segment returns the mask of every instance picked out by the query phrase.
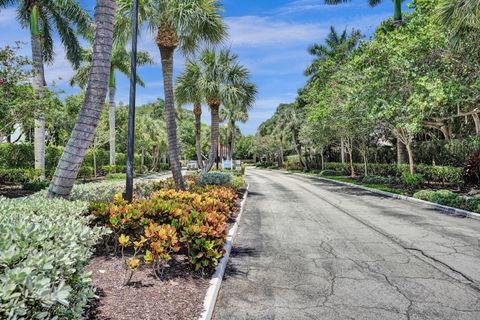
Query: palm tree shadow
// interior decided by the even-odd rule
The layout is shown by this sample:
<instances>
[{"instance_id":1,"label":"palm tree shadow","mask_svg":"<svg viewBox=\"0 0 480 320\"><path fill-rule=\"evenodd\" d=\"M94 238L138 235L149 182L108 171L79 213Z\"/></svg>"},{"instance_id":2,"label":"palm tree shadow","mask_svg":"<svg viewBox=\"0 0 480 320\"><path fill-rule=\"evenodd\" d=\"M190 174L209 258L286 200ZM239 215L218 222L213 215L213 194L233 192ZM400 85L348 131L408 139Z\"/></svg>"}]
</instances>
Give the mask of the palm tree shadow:
<instances>
[{"instance_id":1,"label":"palm tree shadow","mask_svg":"<svg viewBox=\"0 0 480 320\"><path fill-rule=\"evenodd\" d=\"M225 271L224 280L228 280L229 278L240 277L246 277L248 272L248 264L242 263L245 258L256 257L260 256L260 254L255 248L243 247L233 247L230 256L230 262L228 263ZM237 260L233 263L232 262L233 260Z\"/></svg>"}]
</instances>

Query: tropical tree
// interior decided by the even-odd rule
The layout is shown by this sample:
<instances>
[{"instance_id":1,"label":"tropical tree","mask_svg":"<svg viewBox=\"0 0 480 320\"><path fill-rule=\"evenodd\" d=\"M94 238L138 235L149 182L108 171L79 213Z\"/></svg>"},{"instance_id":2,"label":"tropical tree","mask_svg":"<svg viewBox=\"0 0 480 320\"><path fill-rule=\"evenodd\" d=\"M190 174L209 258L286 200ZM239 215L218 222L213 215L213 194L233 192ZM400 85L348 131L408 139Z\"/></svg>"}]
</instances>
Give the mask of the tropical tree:
<instances>
[{"instance_id":1,"label":"tropical tree","mask_svg":"<svg viewBox=\"0 0 480 320\"><path fill-rule=\"evenodd\" d=\"M115 73L117 71L123 74L127 77L130 77L130 53L126 50L124 46L115 46L112 53L112 58L109 77L109 133L110 155L110 164L113 165L115 164L115 113L116 104L115 100L116 88L116 80ZM83 88L86 87L88 80L88 74L92 64L92 49L88 49L83 51L83 64L76 72L73 76L70 82L72 86L76 84ZM139 51L137 54L137 65L145 65L154 63L149 53L144 51ZM144 87L144 83L137 74L137 81L140 86Z\"/></svg>"},{"instance_id":2,"label":"tropical tree","mask_svg":"<svg viewBox=\"0 0 480 320\"><path fill-rule=\"evenodd\" d=\"M307 49L310 55L314 56L314 61L308 66L304 72L306 76L315 76L321 70L323 65L325 65L325 61L333 61L333 60L341 62L355 49L358 44L359 40L363 37L359 30L354 29L348 34L346 28L340 35L332 25L325 41L325 45L323 44L315 43ZM323 73L321 76L323 78Z\"/></svg>"},{"instance_id":3,"label":"tropical tree","mask_svg":"<svg viewBox=\"0 0 480 320\"><path fill-rule=\"evenodd\" d=\"M13 5L18 5L17 14L18 20L23 28L29 28L31 36L32 62L34 73L32 84L35 91L35 95L40 99L46 86L44 71L44 62L49 63L53 61L54 52L53 45L53 34L54 30L57 32L66 51L66 57L72 63L74 67L78 67L81 59L81 48L73 28L76 26L80 30L87 30L90 26L91 20L88 14L83 10L78 2L73 0L58 1L44 0L31 1L21 0L0 0L0 10ZM45 170L45 114L39 110L35 113L34 130L35 168Z\"/></svg>"},{"instance_id":4,"label":"tropical tree","mask_svg":"<svg viewBox=\"0 0 480 320\"><path fill-rule=\"evenodd\" d=\"M393 20L395 25L400 25L402 21L402 16L401 3L405 0L393 0L394 6L394 11ZM349 2L352 0L325 0L325 4L335 5L347 2ZM383 1L381 0L368 0L369 6L374 7L378 5Z\"/></svg>"},{"instance_id":5,"label":"tropical tree","mask_svg":"<svg viewBox=\"0 0 480 320\"><path fill-rule=\"evenodd\" d=\"M229 102L230 103L225 103L224 107L221 111L221 118L228 123L228 127L230 130L230 142L228 158L233 161L233 156L235 148L237 129L236 122L246 123L249 117L248 114L252 107L252 104L246 105L241 102L237 103ZM246 84L246 86L250 85L253 88L247 90L251 95L256 93L255 85L251 84ZM247 97L247 100L251 100L251 97Z\"/></svg>"},{"instance_id":6,"label":"tropical tree","mask_svg":"<svg viewBox=\"0 0 480 320\"><path fill-rule=\"evenodd\" d=\"M438 16L442 24L449 30L455 45L460 45L462 39L465 40L468 35L472 35L477 38L480 27L480 2L476 0L440 0L438 4L437 11ZM472 36L468 39L471 40Z\"/></svg>"},{"instance_id":7,"label":"tropical tree","mask_svg":"<svg viewBox=\"0 0 480 320\"><path fill-rule=\"evenodd\" d=\"M199 56L197 63L200 69L200 76L199 82L201 91L211 111L211 147L207 163L203 170L207 172L211 170L217 154L218 147L219 125L219 117L220 107L223 105L240 103L246 108L254 104L256 93L256 86L249 82L249 71L243 66L239 64L237 55L230 52L230 50L223 50L217 51L213 49L204 49Z\"/></svg>"},{"instance_id":8,"label":"tropical tree","mask_svg":"<svg viewBox=\"0 0 480 320\"><path fill-rule=\"evenodd\" d=\"M53 197L64 197L68 196L73 186L86 152L93 140L101 112L104 106L105 99L108 88L108 83L110 72L114 22L114 18L116 5L115 0L97 0L95 11L95 33L93 45L92 66L90 70L86 89L84 102L78 116L77 121L57 167L49 188L49 195Z\"/></svg>"},{"instance_id":9,"label":"tropical tree","mask_svg":"<svg viewBox=\"0 0 480 320\"><path fill-rule=\"evenodd\" d=\"M202 105L205 101L205 98L201 89L201 85L200 81L201 77L201 68L194 59L189 59L186 63L184 72L176 78L175 93L175 97L179 107L189 103L193 104L193 113L195 117L195 146L197 161L199 168L203 170L203 159L201 145L201 123Z\"/></svg>"},{"instance_id":10,"label":"tropical tree","mask_svg":"<svg viewBox=\"0 0 480 320\"><path fill-rule=\"evenodd\" d=\"M175 50L179 49L183 54L187 55L193 52L202 45L215 44L220 43L226 36L227 32L220 13L222 7L217 0L145 0L139 13L139 19L141 23L147 23L151 31L156 32L156 43L160 51L164 86L165 104L165 112L171 169L177 189L183 189L184 186L179 155L173 85L173 67ZM127 16L131 13L132 1L128 0L119 0L120 12Z\"/></svg>"}]
</instances>

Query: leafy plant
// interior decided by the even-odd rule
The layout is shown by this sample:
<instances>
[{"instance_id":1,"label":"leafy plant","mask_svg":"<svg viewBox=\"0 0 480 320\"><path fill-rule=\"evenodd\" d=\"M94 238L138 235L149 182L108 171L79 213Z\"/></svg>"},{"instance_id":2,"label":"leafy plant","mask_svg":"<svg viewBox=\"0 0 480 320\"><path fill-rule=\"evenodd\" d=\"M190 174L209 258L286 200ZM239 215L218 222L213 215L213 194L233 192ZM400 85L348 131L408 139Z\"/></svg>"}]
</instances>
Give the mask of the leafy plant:
<instances>
[{"instance_id":1,"label":"leafy plant","mask_svg":"<svg viewBox=\"0 0 480 320\"><path fill-rule=\"evenodd\" d=\"M424 180L424 178L422 174L418 173L412 174L408 172L404 172L402 175L402 180L407 186L412 187L417 187L422 184L423 184Z\"/></svg>"},{"instance_id":2,"label":"leafy plant","mask_svg":"<svg viewBox=\"0 0 480 320\"><path fill-rule=\"evenodd\" d=\"M207 172L209 173L204 173L200 174L198 182L199 186L211 185L226 186L231 186L232 182L232 175L227 173L215 172Z\"/></svg>"},{"instance_id":3,"label":"leafy plant","mask_svg":"<svg viewBox=\"0 0 480 320\"><path fill-rule=\"evenodd\" d=\"M474 184L476 185L480 183L480 150L475 152L467 159L463 171L464 181L469 184Z\"/></svg>"}]
</instances>

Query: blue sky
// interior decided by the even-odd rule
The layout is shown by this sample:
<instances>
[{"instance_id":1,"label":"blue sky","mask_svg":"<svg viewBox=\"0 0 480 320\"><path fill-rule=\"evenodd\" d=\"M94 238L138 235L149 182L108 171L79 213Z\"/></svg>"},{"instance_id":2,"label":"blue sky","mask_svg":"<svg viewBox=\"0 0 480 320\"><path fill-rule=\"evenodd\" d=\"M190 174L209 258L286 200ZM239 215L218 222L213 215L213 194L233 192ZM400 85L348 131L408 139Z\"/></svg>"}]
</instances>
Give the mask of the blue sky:
<instances>
[{"instance_id":1,"label":"blue sky","mask_svg":"<svg viewBox=\"0 0 480 320\"><path fill-rule=\"evenodd\" d=\"M350 3L334 6L325 6L323 0L223 0L225 21L229 28L230 37L225 45L238 54L242 63L251 70L252 80L258 85L259 95L248 122L240 125L244 134L254 134L257 126L272 115L279 103L292 102L296 95L297 89L302 87L305 82L303 70L312 61L306 50L311 43L323 41L331 24L339 30L357 28L367 35L371 35L377 25L393 13L393 1L386 1L373 9L369 7L366 0L354 0ZM150 52L158 64L139 68L139 73L147 87L137 89L137 105L155 100L158 97L163 97L163 87L158 49L153 42L154 36L144 31L139 41L139 49ZM0 11L0 46L11 44L18 39L26 43L22 53L30 56L29 37L29 30L21 30L15 16L15 12L13 8ZM48 84L55 82L58 88L69 94L77 92L78 88L69 87L68 82L73 72L64 55L64 51L57 40L55 62L46 68L46 76ZM117 99L126 103L128 100L128 79L121 75L117 75ZM174 74L181 72L184 59L177 54ZM80 1L89 12L93 12L93 1ZM210 123L208 113L204 112L203 122Z\"/></svg>"}]
</instances>

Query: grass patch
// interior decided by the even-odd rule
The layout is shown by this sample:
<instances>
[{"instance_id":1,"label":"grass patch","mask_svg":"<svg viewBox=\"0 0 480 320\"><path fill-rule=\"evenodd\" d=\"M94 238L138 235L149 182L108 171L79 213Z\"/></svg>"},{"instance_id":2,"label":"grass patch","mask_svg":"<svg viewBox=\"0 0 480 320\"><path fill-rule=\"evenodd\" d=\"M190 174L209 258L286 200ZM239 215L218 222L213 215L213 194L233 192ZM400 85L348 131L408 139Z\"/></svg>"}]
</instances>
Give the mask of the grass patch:
<instances>
[{"instance_id":1,"label":"grass patch","mask_svg":"<svg viewBox=\"0 0 480 320\"><path fill-rule=\"evenodd\" d=\"M399 189L394 188L383 185L377 184L369 184L363 183L349 177L341 176L322 176L322 178L325 178L337 181L351 183L357 185L363 186L374 189L386 192L394 193L395 194L404 195L407 193L405 190Z\"/></svg>"}]
</instances>

